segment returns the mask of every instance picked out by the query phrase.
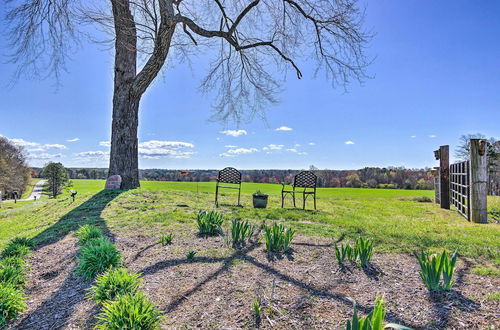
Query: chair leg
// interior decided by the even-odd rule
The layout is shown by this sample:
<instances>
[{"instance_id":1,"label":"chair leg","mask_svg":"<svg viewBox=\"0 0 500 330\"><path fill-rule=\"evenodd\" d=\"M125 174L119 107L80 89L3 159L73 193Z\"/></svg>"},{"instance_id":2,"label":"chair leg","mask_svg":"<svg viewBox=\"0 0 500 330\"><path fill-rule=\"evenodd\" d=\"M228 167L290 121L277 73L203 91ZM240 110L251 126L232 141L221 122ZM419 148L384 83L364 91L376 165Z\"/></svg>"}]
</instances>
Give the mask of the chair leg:
<instances>
[{"instance_id":1,"label":"chair leg","mask_svg":"<svg viewBox=\"0 0 500 330\"><path fill-rule=\"evenodd\" d=\"M293 203L295 209L296 207L295 193L292 193L293 199Z\"/></svg>"},{"instance_id":2,"label":"chair leg","mask_svg":"<svg viewBox=\"0 0 500 330\"><path fill-rule=\"evenodd\" d=\"M240 206L240 198L241 192L241 188L240 186L238 193L238 202L237 206Z\"/></svg>"},{"instance_id":3,"label":"chair leg","mask_svg":"<svg viewBox=\"0 0 500 330\"><path fill-rule=\"evenodd\" d=\"M313 195L314 199L314 208L316 211L316 194Z\"/></svg>"},{"instance_id":4,"label":"chair leg","mask_svg":"<svg viewBox=\"0 0 500 330\"><path fill-rule=\"evenodd\" d=\"M281 208L285 207L284 206L284 194L282 191L281 196Z\"/></svg>"},{"instance_id":5,"label":"chair leg","mask_svg":"<svg viewBox=\"0 0 500 330\"><path fill-rule=\"evenodd\" d=\"M303 210L305 210L306 198L306 194L303 194Z\"/></svg>"}]
</instances>

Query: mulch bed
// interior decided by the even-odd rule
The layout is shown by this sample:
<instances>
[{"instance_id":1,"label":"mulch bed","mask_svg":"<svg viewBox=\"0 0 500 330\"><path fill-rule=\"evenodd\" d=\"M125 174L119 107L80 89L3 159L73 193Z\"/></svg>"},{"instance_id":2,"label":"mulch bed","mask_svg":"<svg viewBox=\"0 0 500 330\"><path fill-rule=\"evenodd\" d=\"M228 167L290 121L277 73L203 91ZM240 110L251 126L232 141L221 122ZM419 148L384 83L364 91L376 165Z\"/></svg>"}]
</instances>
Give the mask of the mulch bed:
<instances>
[{"instance_id":1,"label":"mulch bed","mask_svg":"<svg viewBox=\"0 0 500 330\"><path fill-rule=\"evenodd\" d=\"M352 316L354 301L361 314L369 312L378 293L385 297L388 314L385 321L400 323L416 329L471 329L500 326L500 302L486 299L487 295L499 291L500 279L472 274L472 261L460 258L456 272L457 282L453 291L437 295L430 295L418 276L418 264L412 255L374 253L370 269L360 269L354 265L338 266L331 246L333 240L296 236L291 254L268 258L263 245L257 242L235 250L227 246L224 237L200 238L191 229L175 233L173 245L163 246L157 243L157 236L118 234L114 238L123 255L128 270L143 273L143 289L164 314L163 328L229 328L234 329L254 327L284 329L337 329L345 327L346 320ZM60 241L37 250L30 258L32 267L27 287L28 309L11 327L19 329L91 328L95 323L95 316L100 310L92 301L85 299L86 289L93 284L74 273L75 256L79 248L74 238L69 236ZM252 303L259 298L265 307L259 324L252 315ZM188 261L185 254L191 250L199 252L193 261Z\"/></svg>"}]
</instances>

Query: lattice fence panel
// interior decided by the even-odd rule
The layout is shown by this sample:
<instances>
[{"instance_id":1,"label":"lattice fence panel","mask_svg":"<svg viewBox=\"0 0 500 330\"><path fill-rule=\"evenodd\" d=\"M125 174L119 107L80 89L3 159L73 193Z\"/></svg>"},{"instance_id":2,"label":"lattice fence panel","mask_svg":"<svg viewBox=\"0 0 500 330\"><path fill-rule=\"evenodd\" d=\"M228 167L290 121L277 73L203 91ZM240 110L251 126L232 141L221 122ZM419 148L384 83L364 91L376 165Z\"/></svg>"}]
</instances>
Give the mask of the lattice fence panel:
<instances>
[{"instance_id":1,"label":"lattice fence panel","mask_svg":"<svg viewBox=\"0 0 500 330\"><path fill-rule=\"evenodd\" d=\"M470 169L469 171L470 165L469 161L465 161L457 163L450 165L450 199L451 203L457 210L461 214L467 219L469 220L470 216Z\"/></svg>"}]
</instances>

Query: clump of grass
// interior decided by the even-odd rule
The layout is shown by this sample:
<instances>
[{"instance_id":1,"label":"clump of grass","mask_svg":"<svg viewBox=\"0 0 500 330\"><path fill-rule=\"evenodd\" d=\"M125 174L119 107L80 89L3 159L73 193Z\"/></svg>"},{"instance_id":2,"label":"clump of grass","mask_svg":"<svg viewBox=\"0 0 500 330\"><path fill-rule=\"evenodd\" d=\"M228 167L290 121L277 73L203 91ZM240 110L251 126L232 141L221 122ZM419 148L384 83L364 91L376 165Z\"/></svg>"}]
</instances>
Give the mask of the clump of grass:
<instances>
[{"instance_id":1,"label":"clump of grass","mask_svg":"<svg viewBox=\"0 0 500 330\"><path fill-rule=\"evenodd\" d=\"M222 225L224 221L224 216L216 211L199 211L197 218L197 223L200 234L205 236L210 235L217 235L222 233Z\"/></svg>"},{"instance_id":2,"label":"clump of grass","mask_svg":"<svg viewBox=\"0 0 500 330\"><path fill-rule=\"evenodd\" d=\"M97 317L100 321L96 328L106 330L137 329L148 330L157 329L161 320L161 314L145 296L143 293L137 293L118 296L115 300L103 303L103 312Z\"/></svg>"},{"instance_id":3,"label":"clump of grass","mask_svg":"<svg viewBox=\"0 0 500 330\"><path fill-rule=\"evenodd\" d=\"M24 286L26 278L23 267L18 267L14 265L6 265L2 264L0 267L0 283L9 284L17 288L21 288Z\"/></svg>"},{"instance_id":4,"label":"clump of grass","mask_svg":"<svg viewBox=\"0 0 500 330\"><path fill-rule=\"evenodd\" d=\"M354 307L354 311L352 319L347 321L346 330L380 330L388 328L398 329L411 330L411 329L401 325L397 324L389 324L383 325L386 314L385 303L383 298L376 298L373 310L365 317L358 317L356 305Z\"/></svg>"},{"instance_id":5,"label":"clump of grass","mask_svg":"<svg viewBox=\"0 0 500 330\"><path fill-rule=\"evenodd\" d=\"M500 292L495 292L497 293L488 294L490 295L486 296L486 299L494 301L500 301Z\"/></svg>"},{"instance_id":6,"label":"clump of grass","mask_svg":"<svg viewBox=\"0 0 500 330\"><path fill-rule=\"evenodd\" d=\"M18 257L22 258L26 256L30 253L31 249L27 246L23 244L17 243L10 243L2 252L2 256L3 258L10 257Z\"/></svg>"},{"instance_id":7,"label":"clump of grass","mask_svg":"<svg viewBox=\"0 0 500 330\"><path fill-rule=\"evenodd\" d=\"M10 320L14 319L27 308L25 302L26 297L22 291L7 283L0 283L0 328L3 328L9 319Z\"/></svg>"},{"instance_id":8,"label":"clump of grass","mask_svg":"<svg viewBox=\"0 0 500 330\"><path fill-rule=\"evenodd\" d=\"M103 233L102 232L98 227L90 225L85 225L81 227L76 231L75 235L76 235L78 239L80 244L82 244L82 245L91 240L96 239L103 237Z\"/></svg>"},{"instance_id":9,"label":"clump of grass","mask_svg":"<svg viewBox=\"0 0 500 330\"><path fill-rule=\"evenodd\" d=\"M264 225L264 231L265 247L268 252L283 252L285 253L289 251L289 246L294 237L295 231L289 228L285 228L282 224L276 224L276 223L271 226Z\"/></svg>"},{"instance_id":10,"label":"clump of grass","mask_svg":"<svg viewBox=\"0 0 500 330\"><path fill-rule=\"evenodd\" d=\"M253 306L253 315L255 318L256 324L259 324L261 320L262 308L262 304L260 299L256 299L253 303L252 308Z\"/></svg>"},{"instance_id":11,"label":"clump of grass","mask_svg":"<svg viewBox=\"0 0 500 330\"><path fill-rule=\"evenodd\" d=\"M340 249L336 244L335 247L335 253L337 260L340 265L344 263L346 261L344 260L355 261L356 259L356 251L351 245L347 243L347 244L343 245L345 244L340 245Z\"/></svg>"},{"instance_id":12,"label":"clump of grass","mask_svg":"<svg viewBox=\"0 0 500 330\"><path fill-rule=\"evenodd\" d=\"M172 244L173 239L173 235L171 232L170 234L164 235L162 235L159 239L159 243L163 245L163 246Z\"/></svg>"},{"instance_id":13,"label":"clump of grass","mask_svg":"<svg viewBox=\"0 0 500 330\"><path fill-rule=\"evenodd\" d=\"M31 249L33 249L35 245L32 239L31 239L24 237L17 237L13 239L12 239L10 243L13 244L18 244L26 246Z\"/></svg>"},{"instance_id":14,"label":"clump of grass","mask_svg":"<svg viewBox=\"0 0 500 330\"><path fill-rule=\"evenodd\" d=\"M130 273L124 268L118 268L116 269L111 269L104 273L98 276L95 282L95 285L90 288L89 291L93 300L101 304L107 301L114 300L118 295L133 294L137 293L140 283L139 274Z\"/></svg>"},{"instance_id":15,"label":"clump of grass","mask_svg":"<svg viewBox=\"0 0 500 330\"><path fill-rule=\"evenodd\" d=\"M242 243L246 240L251 238L254 232L254 226L252 225L247 221L240 221L236 219L232 220L231 234L233 245L236 245Z\"/></svg>"},{"instance_id":16,"label":"clump of grass","mask_svg":"<svg viewBox=\"0 0 500 330\"><path fill-rule=\"evenodd\" d=\"M121 258L119 252L113 244L105 237L100 238L88 241L82 248L78 257L78 272L82 275L84 279L89 279L104 272L112 267L118 267L121 263Z\"/></svg>"},{"instance_id":17,"label":"clump of grass","mask_svg":"<svg viewBox=\"0 0 500 330\"><path fill-rule=\"evenodd\" d=\"M22 258L18 257L5 257L7 258L0 259L0 268L4 266L13 266L19 268L24 269L26 263Z\"/></svg>"},{"instance_id":18,"label":"clump of grass","mask_svg":"<svg viewBox=\"0 0 500 330\"><path fill-rule=\"evenodd\" d=\"M192 251L188 251L188 253L186 255L187 260L191 261L194 260L195 257L197 253L196 251L190 250Z\"/></svg>"},{"instance_id":19,"label":"clump of grass","mask_svg":"<svg viewBox=\"0 0 500 330\"><path fill-rule=\"evenodd\" d=\"M360 263L361 266L364 267L369 263L373 254L373 244L371 240L365 240L361 237L359 237L356 241L354 249L355 249L355 254Z\"/></svg>"},{"instance_id":20,"label":"clump of grass","mask_svg":"<svg viewBox=\"0 0 500 330\"><path fill-rule=\"evenodd\" d=\"M434 201L430 198L431 197L426 196L418 196L413 198L413 201L421 203L430 203Z\"/></svg>"},{"instance_id":21,"label":"clump of grass","mask_svg":"<svg viewBox=\"0 0 500 330\"><path fill-rule=\"evenodd\" d=\"M472 269L472 271L473 273L479 275L495 277L500 277L500 269L498 268L487 266L477 266Z\"/></svg>"},{"instance_id":22,"label":"clump of grass","mask_svg":"<svg viewBox=\"0 0 500 330\"><path fill-rule=\"evenodd\" d=\"M420 276L426 287L431 291L436 291L443 290L447 291L451 289L454 284L453 276L456 264L457 256L456 250L450 257L446 251L444 251L440 254L432 254L427 251L422 250L420 254L414 253L420 265Z\"/></svg>"}]
</instances>

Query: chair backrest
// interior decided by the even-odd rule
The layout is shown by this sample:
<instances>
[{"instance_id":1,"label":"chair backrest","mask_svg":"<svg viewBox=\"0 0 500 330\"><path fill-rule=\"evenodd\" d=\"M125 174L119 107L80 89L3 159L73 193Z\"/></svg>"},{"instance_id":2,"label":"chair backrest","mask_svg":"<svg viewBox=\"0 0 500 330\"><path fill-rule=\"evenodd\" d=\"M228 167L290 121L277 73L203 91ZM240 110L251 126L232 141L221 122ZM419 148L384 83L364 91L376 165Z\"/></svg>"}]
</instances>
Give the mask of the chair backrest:
<instances>
[{"instance_id":1,"label":"chair backrest","mask_svg":"<svg viewBox=\"0 0 500 330\"><path fill-rule=\"evenodd\" d=\"M317 177L313 172L309 171L303 171L294 176L294 179L293 186L297 187L306 188L315 188L316 186L317 181Z\"/></svg>"},{"instance_id":2,"label":"chair backrest","mask_svg":"<svg viewBox=\"0 0 500 330\"><path fill-rule=\"evenodd\" d=\"M241 173L237 170L231 167L227 167L219 171L218 177L218 181L223 183L227 183L240 184L241 182Z\"/></svg>"}]
</instances>

